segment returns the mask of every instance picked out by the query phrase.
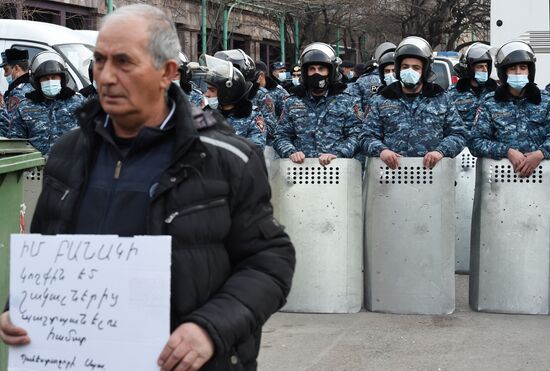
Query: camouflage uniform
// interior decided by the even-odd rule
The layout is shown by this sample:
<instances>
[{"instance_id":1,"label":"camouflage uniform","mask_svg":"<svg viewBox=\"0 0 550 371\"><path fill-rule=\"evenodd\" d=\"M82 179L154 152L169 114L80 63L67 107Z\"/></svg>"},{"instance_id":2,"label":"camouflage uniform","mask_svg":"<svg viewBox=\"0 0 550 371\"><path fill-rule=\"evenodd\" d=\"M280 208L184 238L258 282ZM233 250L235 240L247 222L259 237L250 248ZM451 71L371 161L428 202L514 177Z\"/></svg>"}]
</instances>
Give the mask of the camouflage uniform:
<instances>
[{"instance_id":1,"label":"camouflage uniform","mask_svg":"<svg viewBox=\"0 0 550 371\"><path fill-rule=\"evenodd\" d=\"M279 120L282 113L285 100L289 95L289 94L281 85L277 85L276 87L270 90L268 90L268 93L271 97L273 99L275 112L275 116L276 120Z\"/></svg>"},{"instance_id":2,"label":"camouflage uniform","mask_svg":"<svg viewBox=\"0 0 550 371\"><path fill-rule=\"evenodd\" d=\"M206 105L205 102L205 98L201 90L191 81L190 83L192 88L190 94L185 94L187 97L190 103L202 109Z\"/></svg>"},{"instance_id":3,"label":"camouflage uniform","mask_svg":"<svg viewBox=\"0 0 550 371\"><path fill-rule=\"evenodd\" d=\"M330 94L317 100L308 93L304 96L291 96L286 99L282 115L276 130L273 146L281 158L287 158L292 154L299 151L303 152L307 158L315 158L324 153L330 153L342 158L352 158L356 153L359 147L358 137L362 126L359 110L358 100L347 92L342 92L335 94Z\"/></svg>"},{"instance_id":4,"label":"camouflage uniform","mask_svg":"<svg viewBox=\"0 0 550 371\"><path fill-rule=\"evenodd\" d=\"M379 75L377 68L374 71L369 74L364 75L359 78L355 83L349 85L347 91L359 98L360 106L363 112L367 115L371 101L371 97L375 95L378 89L382 84Z\"/></svg>"},{"instance_id":5,"label":"camouflage uniform","mask_svg":"<svg viewBox=\"0 0 550 371\"><path fill-rule=\"evenodd\" d=\"M457 111L449 97L439 86L425 83L422 94L411 100L402 93L400 82L396 82L385 88L372 102L365 126L365 130L361 135L362 150L367 156L378 157L384 149L389 149L403 156L410 157L422 157L432 151L439 151L446 157L454 157L462 151L466 142L467 132Z\"/></svg>"},{"instance_id":6,"label":"camouflage uniform","mask_svg":"<svg viewBox=\"0 0 550 371\"><path fill-rule=\"evenodd\" d=\"M461 79L458 83L452 86L448 92L451 100L454 104L469 132L474 121L476 112L481 103L487 95L496 89L496 82L490 78L482 87L481 85L478 94L472 88L468 79Z\"/></svg>"},{"instance_id":7,"label":"camouflage uniform","mask_svg":"<svg viewBox=\"0 0 550 371\"><path fill-rule=\"evenodd\" d=\"M6 92L4 98L6 113L8 121L11 122L16 112L17 108L22 101L26 99L24 95L34 90L29 80L29 75L25 74L16 79L10 86Z\"/></svg>"},{"instance_id":8,"label":"camouflage uniform","mask_svg":"<svg viewBox=\"0 0 550 371\"><path fill-rule=\"evenodd\" d=\"M259 87L258 91L252 101L253 106L258 108L265 121L266 126L267 130L267 134L266 141L268 145L271 145L273 139L274 131L276 127L276 122L274 106L273 100L269 94L267 89L263 87Z\"/></svg>"},{"instance_id":9,"label":"camouflage uniform","mask_svg":"<svg viewBox=\"0 0 550 371\"><path fill-rule=\"evenodd\" d=\"M238 118L233 114L229 114L226 119L234 129L237 135L241 136L250 140L259 146L263 152L266 144L266 134L267 130L265 120L257 108L252 110L251 114L248 117Z\"/></svg>"},{"instance_id":10,"label":"camouflage uniform","mask_svg":"<svg viewBox=\"0 0 550 371\"><path fill-rule=\"evenodd\" d=\"M475 156L496 159L506 158L508 149L513 148L525 153L541 150L545 159L550 158L550 94L545 91L540 91L540 103L536 104L539 90L535 85L529 84L524 97L518 99L511 96L506 90L506 86L500 87L495 92L488 95L480 108L472 129L470 144L470 150Z\"/></svg>"},{"instance_id":11,"label":"camouflage uniform","mask_svg":"<svg viewBox=\"0 0 550 371\"><path fill-rule=\"evenodd\" d=\"M43 154L47 155L55 141L66 132L77 126L77 120L74 113L77 108L81 106L84 100L81 95L67 88L63 88L59 96L54 100L44 99L40 91L33 91L25 96L28 98L22 102L17 109L13 119L12 124L7 133L7 137L12 138L25 138L30 139L30 143Z\"/></svg>"}]
</instances>

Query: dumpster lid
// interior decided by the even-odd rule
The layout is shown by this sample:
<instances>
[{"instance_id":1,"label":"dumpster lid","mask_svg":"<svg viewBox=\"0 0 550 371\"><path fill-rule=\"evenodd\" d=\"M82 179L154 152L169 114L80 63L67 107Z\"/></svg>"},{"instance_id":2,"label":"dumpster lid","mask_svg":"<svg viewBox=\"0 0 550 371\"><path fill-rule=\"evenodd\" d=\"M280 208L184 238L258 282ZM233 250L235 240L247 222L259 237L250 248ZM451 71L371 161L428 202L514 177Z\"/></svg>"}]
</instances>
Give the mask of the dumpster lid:
<instances>
[{"instance_id":1,"label":"dumpster lid","mask_svg":"<svg viewBox=\"0 0 550 371\"><path fill-rule=\"evenodd\" d=\"M45 159L40 152L35 151L31 153L26 153L15 155L9 155L4 157L0 156L0 175L2 174L24 170L44 165Z\"/></svg>"},{"instance_id":2,"label":"dumpster lid","mask_svg":"<svg viewBox=\"0 0 550 371\"><path fill-rule=\"evenodd\" d=\"M0 138L0 155L13 154L29 153L37 151L33 146L29 144L28 140L24 139L8 139Z\"/></svg>"}]
</instances>

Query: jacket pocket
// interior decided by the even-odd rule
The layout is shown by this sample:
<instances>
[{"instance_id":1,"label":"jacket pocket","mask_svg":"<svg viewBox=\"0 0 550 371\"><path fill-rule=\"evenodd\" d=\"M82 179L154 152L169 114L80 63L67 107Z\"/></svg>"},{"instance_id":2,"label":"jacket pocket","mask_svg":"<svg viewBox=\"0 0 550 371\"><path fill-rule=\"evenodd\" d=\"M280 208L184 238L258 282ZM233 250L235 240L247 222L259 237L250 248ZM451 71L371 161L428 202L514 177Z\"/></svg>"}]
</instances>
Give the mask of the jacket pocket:
<instances>
[{"instance_id":1,"label":"jacket pocket","mask_svg":"<svg viewBox=\"0 0 550 371\"><path fill-rule=\"evenodd\" d=\"M43 189L40 195L37 203L35 215L31 227L33 233L67 233L66 229L71 221L73 208L76 194L70 187L51 177L46 176L44 179ZM48 230L36 230L32 229L32 225L49 225ZM49 223L41 223L46 220L37 220L38 224L35 224L34 219L47 219ZM42 210L47 210L47 215L44 215Z\"/></svg>"},{"instance_id":2,"label":"jacket pocket","mask_svg":"<svg viewBox=\"0 0 550 371\"><path fill-rule=\"evenodd\" d=\"M202 200L196 203L188 205L174 211L167 215L164 221L167 226L167 231L172 235L186 242L189 246L193 244L202 245L215 245L222 244L230 229L231 223L230 212L227 199L222 197L209 200Z\"/></svg>"}]
</instances>

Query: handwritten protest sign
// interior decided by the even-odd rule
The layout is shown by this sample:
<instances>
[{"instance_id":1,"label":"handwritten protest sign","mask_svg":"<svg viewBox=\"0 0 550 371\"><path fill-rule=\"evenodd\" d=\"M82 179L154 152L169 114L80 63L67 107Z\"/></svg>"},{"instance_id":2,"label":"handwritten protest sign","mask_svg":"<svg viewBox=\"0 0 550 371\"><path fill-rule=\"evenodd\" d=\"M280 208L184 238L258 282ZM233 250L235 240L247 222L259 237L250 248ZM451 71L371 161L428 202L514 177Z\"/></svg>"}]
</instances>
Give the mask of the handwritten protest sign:
<instances>
[{"instance_id":1,"label":"handwritten protest sign","mask_svg":"<svg viewBox=\"0 0 550 371\"><path fill-rule=\"evenodd\" d=\"M129 238L104 235L69 235L47 236L29 234L11 236L10 275L10 317L15 324L26 329L31 339L31 345L9 348L9 371L54 370L148 370L157 370L156 361L169 336L171 240L170 236L144 236Z\"/></svg>"}]
</instances>

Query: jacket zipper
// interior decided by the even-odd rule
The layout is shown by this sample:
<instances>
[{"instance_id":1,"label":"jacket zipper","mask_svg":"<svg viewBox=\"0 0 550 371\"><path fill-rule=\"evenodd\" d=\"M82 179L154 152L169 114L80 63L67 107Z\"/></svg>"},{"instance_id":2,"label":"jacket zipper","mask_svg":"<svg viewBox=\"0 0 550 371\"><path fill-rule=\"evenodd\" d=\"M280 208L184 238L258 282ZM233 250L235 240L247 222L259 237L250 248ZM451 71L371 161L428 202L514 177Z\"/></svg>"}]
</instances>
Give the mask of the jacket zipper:
<instances>
[{"instance_id":1,"label":"jacket zipper","mask_svg":"<svg viewBox=\"0 0 550 371\"><path fill-rule=\"evenodd\" d=\"M220 198L222 199L217 199L204 204L197 205L186 208L180 211L176 211L171 214L165 219L165 223L170 224L176 217L188 214L206 209L216 207L223 206L226 202L226 198Z\"/></svg>"},{"instance_id":2,"label":"jacket zipper","mask_svg":"<svg viewBox=\"0 0 550 371\"><path fill-rule=\"evenodd\" d=\"M114 179L119 179L121 172L122 165L122 161L120 160L118 160L115 167L114 175Z\"/></svg>"}]
</instances>

